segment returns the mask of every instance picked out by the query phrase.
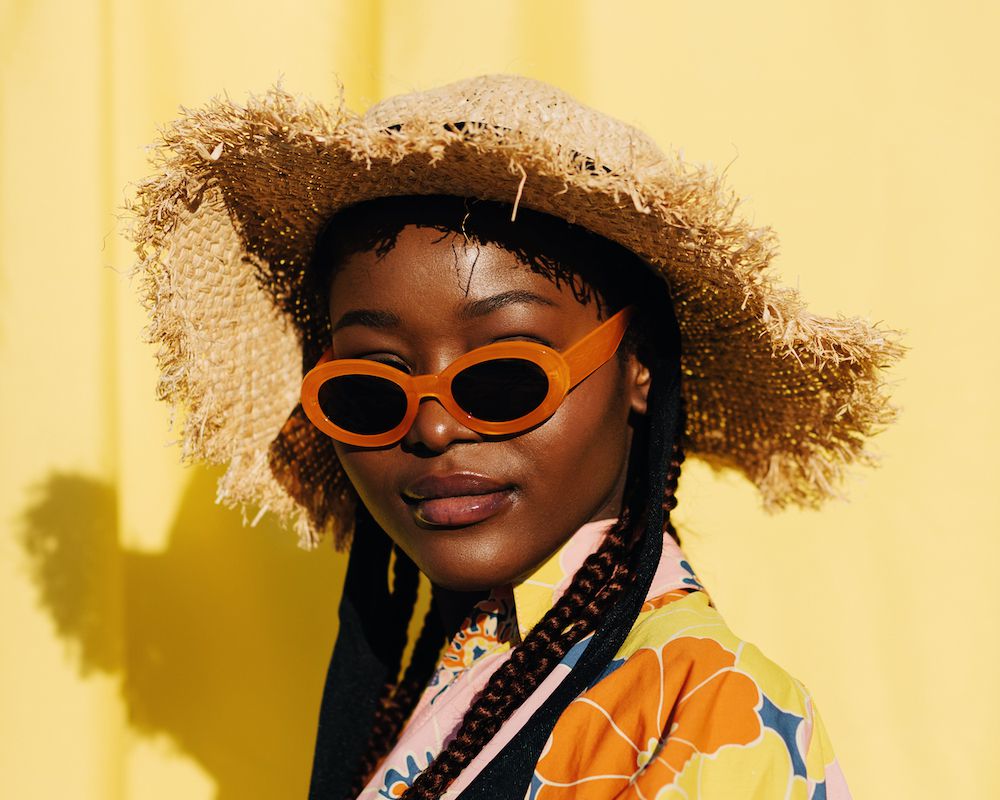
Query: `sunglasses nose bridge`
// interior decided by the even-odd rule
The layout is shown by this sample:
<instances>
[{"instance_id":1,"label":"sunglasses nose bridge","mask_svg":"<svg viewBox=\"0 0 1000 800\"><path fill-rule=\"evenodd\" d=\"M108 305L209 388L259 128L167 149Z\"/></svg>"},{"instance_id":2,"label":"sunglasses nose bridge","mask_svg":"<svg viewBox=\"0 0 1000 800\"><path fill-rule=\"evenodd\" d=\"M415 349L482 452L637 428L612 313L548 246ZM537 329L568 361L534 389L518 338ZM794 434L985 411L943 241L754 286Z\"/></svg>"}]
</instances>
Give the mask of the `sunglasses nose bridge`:
<instances>
[{"instance_id":1,"label":"sunglasses nose bridge","mask_svg":"<svg viewBox=\"0 0 1000 800\"><path fill-rule=\"evenodd\" d=\"M415 394L419 397L424 397L428 396L440 399L441 379L436 375L421 375L413 378L412 383L412 387Z\"/></svg>"}]
</instances>

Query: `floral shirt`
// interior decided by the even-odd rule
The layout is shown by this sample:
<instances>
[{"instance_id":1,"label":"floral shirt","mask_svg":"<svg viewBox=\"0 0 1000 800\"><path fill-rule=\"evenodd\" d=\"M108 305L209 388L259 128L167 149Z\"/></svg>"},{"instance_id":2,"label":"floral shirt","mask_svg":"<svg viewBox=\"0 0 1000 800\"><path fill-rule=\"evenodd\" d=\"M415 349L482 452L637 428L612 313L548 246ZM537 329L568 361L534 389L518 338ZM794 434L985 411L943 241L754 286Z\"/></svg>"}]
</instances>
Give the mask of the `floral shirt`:
<instances>
[{"instance_id":1,"label":"floral shirt","mask_svg":"<svg viewBox=\"0 0 1000 800\"><path fill-rule=\"evenodd\" d=\"M535 768L525 800L616 799L665 800L704 798L849 800L850 795L812 698L803 685L729 630L675 542L666 536L662 556L641 613L611 664L596 683L570 703L557 722ZM577 568L598 546L614 519L587 523L525 581L494 590L489 598L477 604L443 653L435 672L394 748L382 762L358 800L397 799L451 738L474 698L511 651L562 595ZM456 798L564 679L587 644L587 638L574 647L459 776L443 797Z\"/></svg>"}]
</instances>

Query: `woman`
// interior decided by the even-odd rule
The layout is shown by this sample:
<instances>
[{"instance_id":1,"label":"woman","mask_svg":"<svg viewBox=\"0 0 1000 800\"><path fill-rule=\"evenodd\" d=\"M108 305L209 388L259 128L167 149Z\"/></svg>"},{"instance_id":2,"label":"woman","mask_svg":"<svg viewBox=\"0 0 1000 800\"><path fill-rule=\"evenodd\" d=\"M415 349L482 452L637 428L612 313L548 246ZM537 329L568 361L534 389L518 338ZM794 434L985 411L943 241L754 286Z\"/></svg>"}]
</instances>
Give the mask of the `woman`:
<instances>
[{"instance_id":1,"label":"woman","mask_svg":"<svg viewBox=\"0 0 1000 800\"><path fill-rule=\"evenodd\" d=\"M899 353L899 346L861 320L828 320L808 315L793 294L765 278L774 242L733 217L733 201L711 176L663 156L644 136L538 82L498 75L384 102L362 118L301 103L277 92L245 110L223 103L180 120L166 135L174 154L141 193L138 239L163 369L162 393L188 406L187 455L230 462L220 494L292 516L307 545L328 530L351 549L337 641L323 697L311 797L847 797L847 790L812 702L803 686L727 629L681 553L669 516L685 451L743 470L773 506L822 501L843 466L862 457L862 439L892 417L877 370ZM409 659L403 659L419 570L431 580L435 597Z\"/></svg>"}]
</instances>

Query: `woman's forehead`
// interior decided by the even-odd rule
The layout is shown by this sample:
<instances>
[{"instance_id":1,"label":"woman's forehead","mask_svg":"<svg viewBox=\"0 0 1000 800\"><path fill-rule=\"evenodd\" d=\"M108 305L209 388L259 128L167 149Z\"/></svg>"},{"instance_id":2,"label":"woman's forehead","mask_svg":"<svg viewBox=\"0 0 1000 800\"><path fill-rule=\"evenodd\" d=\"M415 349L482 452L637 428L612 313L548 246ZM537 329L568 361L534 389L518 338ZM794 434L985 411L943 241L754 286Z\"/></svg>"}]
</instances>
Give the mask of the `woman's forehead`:
<instances>
[{"instance_id":1,"label":"woman's forehead","mask_svg":"<svg viewBox=\"0 0 1000 800\"><path fill-rule=\"evenodd\" d=\"M496 243L484 243L458 233L408 225L400 231L391 248L384 250L372 248L345 255L334 267L335 272L330 287L329 305L332 317L349 307L414 307L418 310L464 316L476 316L475 311L517 302L543 309L597 313L594 292L582 277L565 268L535 269L516 253Z\"/></svg>"}]
</instances>

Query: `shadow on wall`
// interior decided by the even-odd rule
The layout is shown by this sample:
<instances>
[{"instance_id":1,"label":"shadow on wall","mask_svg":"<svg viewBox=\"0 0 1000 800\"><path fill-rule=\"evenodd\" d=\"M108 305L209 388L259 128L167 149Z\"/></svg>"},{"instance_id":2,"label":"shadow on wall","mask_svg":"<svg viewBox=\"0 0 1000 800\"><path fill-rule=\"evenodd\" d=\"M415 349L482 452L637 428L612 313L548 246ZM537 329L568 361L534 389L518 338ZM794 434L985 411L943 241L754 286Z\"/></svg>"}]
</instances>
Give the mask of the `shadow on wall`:
<instances>
[{"instance_id":1,"label":"shadow on wall","mask_svg":"<svg viewBox=\"0 0 1000 800\"><path fill-rule=\"evenodd\" d=\"M116 490L109 485L79 474L54 473L40 484L22 517L21 541L44 608L50 613L59 635L75 653L83 676L96 670L118 676L131 725L142 734L165 734L215 779L220 800L299 797L307 793L315 729L325 672L335 635L336 616L346 559L327 546L310 554L297 548L294 535L265 520L255 528L243 528L239 513L214 504L217 471L194 468L163 553L149 554L122 549L118 539Z\"/></svg>"}]
</instances>

